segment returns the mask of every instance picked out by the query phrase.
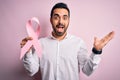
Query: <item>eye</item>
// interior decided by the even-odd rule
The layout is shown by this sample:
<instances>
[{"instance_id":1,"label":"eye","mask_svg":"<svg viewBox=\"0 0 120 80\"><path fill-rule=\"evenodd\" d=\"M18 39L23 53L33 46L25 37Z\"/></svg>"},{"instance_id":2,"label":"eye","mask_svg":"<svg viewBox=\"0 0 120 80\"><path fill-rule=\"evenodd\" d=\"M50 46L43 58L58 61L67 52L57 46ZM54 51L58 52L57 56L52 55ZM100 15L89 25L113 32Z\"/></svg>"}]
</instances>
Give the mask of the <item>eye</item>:
<instances>
[{"instance_id":1,"label":"eye","mask_svg":"<svg viewBox=\"0 0 120 80\"><path fill-rule=\"evenodd\" d=\"M59 20L59 15L58 14L54 14L53 17L54 20Z\"/></svg>"},{"instance_id":2,"label":"eye","mask_svg":"<svg viewBox=\"0 0 120 80\"><path fill-rule=\"evenodd\" d=\"M52 17L56 20L58 20L60 18L57 16Z\"/></svg>"},{"instance_id":3,"label":"eye","mask_svg":"<svg viewBox=\"0 0 120 80\"><path fill-rule=\"evenodd\" d=\"M63 16L63 19L66 20L68 19L68 16Z\"/></svg>"}]
</instances>

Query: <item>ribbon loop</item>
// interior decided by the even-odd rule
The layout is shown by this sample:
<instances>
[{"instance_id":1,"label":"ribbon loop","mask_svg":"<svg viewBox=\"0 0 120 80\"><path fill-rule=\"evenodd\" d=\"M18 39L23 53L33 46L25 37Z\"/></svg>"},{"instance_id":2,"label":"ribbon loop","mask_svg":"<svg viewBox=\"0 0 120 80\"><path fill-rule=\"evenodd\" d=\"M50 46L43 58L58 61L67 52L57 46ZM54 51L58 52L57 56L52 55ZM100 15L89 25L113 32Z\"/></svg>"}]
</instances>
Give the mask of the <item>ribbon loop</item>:
<instances>
[{"instance_id":1,"label":"ribbon loop","mask_svg":"<svg viewBox=\"0 0 120 80\"><path fill-rule=\"evenodd\" d=\"M30 48L33 44L34 49L35 48L37 54L41 59L41 52L40 41L39 43L38 39L40 32L40 27L39 20L35 17L31 18L33 19L28 20L27 24L26 25L27 32L29 36L33 38L33 40L27 42L21 50L20 59L22 59L22 58L25 54ZM35 32L32 25L32 21L36 22L38 24L37 29Z\"/></svg>"}]
</instances>

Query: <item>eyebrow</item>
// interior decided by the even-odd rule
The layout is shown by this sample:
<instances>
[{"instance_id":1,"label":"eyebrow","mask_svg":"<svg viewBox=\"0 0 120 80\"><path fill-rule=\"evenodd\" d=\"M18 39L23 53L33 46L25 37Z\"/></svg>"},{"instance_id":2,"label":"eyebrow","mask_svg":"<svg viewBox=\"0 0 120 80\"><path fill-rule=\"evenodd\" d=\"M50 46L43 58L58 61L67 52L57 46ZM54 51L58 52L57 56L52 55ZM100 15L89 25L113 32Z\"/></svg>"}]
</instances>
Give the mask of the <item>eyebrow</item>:
<instances>
[{"instance_id":1,"label":"eyebrow","mask_svg":"<svg viewBox=\"0 0 120 80\"><path fill-rule=\"evenodd\" d=\"M53 16L60 16L58 14L54 14Z\"/></svg>"},{"instance_id":2,"label":"eyebrow","mask_svg":"<svg viewBox=\"0 0 120 80\"><path fill-rule=\"evenodd\" d=\"M52 16L59 16L59 14L55 14ZM68 18L68 15L63 15L65 18L67 16Z\"/></svg>"},{"instance_id":3,"label":"eyebrow","mask_svg":"<svg viewBox=\"0 0 120 80\"><path fill-rule=\"evenodd\" d=\"M63 15L64 17L68 17L68 15Z\"/></svg>"}]
</instances>

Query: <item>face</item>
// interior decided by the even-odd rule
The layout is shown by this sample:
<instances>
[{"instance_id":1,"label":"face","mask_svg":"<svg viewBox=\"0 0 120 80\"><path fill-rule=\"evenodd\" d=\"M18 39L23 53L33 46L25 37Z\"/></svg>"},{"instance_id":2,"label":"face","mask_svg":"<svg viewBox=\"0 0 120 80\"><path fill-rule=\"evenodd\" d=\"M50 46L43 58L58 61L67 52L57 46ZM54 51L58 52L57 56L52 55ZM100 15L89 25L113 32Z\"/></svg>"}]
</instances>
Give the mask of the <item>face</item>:
<instances>
[{"instance_id":1,"label":"face","mask_svg":"<svg viewBox=\"0 0 120 80\"><path fill-rule=\"evenodd\" d=\"M69 18L68 11L66 9L60 8L56 8L53 12L53 14L50 20L52 25L53 30L53 34L59 37L59 36L63 36L66 32L69 24Z\"/></svg>"}]
</instances>

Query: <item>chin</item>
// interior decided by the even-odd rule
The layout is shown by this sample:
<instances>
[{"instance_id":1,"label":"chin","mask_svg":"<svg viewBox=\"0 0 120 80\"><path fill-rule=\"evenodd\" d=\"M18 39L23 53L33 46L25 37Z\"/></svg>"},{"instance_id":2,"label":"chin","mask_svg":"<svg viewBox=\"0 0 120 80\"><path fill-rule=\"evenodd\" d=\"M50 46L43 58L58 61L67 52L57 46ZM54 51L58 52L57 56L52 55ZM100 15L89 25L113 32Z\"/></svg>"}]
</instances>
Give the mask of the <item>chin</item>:
<instances>
[{"instance_id":1,"label":"chin","mask_svg":"<svg viewBox=\"0 0 120 80\"><path fill-rule=\"evenodd\" d=\"M58 37L59 36L62 36L66 33L64 32L57 32Z\"/></svg>"}]
</instances>

